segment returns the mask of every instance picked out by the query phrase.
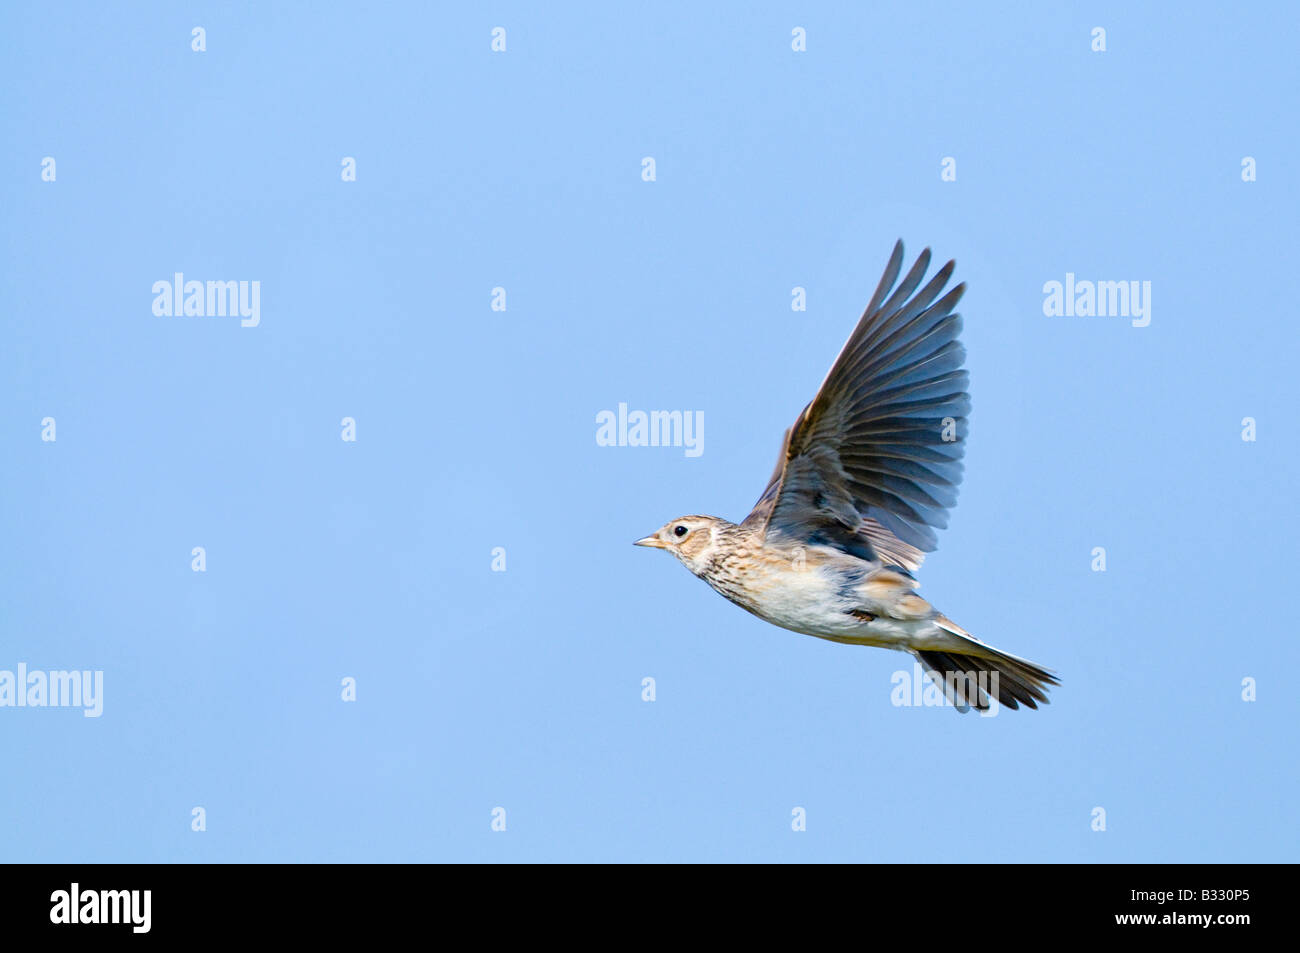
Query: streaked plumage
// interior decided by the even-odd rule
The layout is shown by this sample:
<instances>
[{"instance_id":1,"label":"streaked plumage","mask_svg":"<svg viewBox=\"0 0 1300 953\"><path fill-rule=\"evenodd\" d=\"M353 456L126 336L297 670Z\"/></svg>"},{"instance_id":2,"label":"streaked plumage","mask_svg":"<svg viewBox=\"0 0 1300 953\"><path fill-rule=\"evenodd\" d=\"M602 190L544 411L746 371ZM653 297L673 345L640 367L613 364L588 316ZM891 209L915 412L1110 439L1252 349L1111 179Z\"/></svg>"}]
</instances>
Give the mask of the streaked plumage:
<instances>
[{"instance_id":1,"label":"streaked plumage","mask_svg":"<svg viewBox=\"0 0 1300 953\"><path fill-rule=\"evenodd\" d=\"M665 549L726 598L775 625L833 641L898 649L913 653L937 681L951 675L995 676L997 701L1012 708L1046 701L1046 687L1058 683L1050 671L979 642L917 595L914 576L956 500L969 408L960 316L952 311L966 288L963 283L944 293L956 263L949 261L921 288L931 255L927 248L895 288L904 261L900 240L867 307L814 398L785 434L775 471L751 513L739 525L708 515L676 519L636 544ZM972 690L966 699L980 709L989 704L982 690Z\"/></svg>"}]
</instances>

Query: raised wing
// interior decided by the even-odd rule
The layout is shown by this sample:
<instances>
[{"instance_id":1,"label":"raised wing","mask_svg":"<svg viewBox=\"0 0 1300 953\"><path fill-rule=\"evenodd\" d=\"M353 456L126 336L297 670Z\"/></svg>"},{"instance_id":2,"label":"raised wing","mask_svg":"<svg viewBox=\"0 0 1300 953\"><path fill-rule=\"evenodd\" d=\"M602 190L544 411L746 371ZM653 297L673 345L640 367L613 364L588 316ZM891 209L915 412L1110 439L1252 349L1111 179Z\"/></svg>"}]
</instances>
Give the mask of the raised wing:
<instances>
[{"instance_id":1,"label":"raised wing","mask_svg":"<svg viewBox=\"0 0 1300 953\"><path fill-rule=\"evenodd\" d=\"M944 528L960 482L969 403L964 349L958 340L962 319L952 311L966 288L962 283L940 297L956 265L950 260L917 292L930 262L930 249L924 251L895 290L903 259L903 244L899 240L872 299L812 402L805 408L786 435L775 473L745 524L796 541L832 545L865 558L878 558L913 571L936 546L935 528Z\"/></svg>"}]
</instances>

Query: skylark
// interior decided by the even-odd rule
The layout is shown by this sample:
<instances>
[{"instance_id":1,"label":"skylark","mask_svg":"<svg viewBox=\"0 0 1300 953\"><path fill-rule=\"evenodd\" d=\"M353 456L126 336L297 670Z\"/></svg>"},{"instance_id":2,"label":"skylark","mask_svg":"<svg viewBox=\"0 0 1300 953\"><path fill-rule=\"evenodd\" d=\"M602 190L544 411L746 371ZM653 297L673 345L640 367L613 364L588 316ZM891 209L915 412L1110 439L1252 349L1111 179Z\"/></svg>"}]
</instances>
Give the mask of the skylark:
<instances>
[{"instance_id":1,"label":"skylark","mask_svg":"<svg viewBox=\"0 0 1300 953\"><path fill-rule=\"evenodd\" d=\"M903 244L899 240L870 303L815 396L786 432L775 471L752 512L739 525L713 516L684 516L635 543L666 550L728 600L776 626L837 642L890 648L912 653L959 707L989 708L990 697L1013 709L1046 701L1046 686L1059 684L1051 671L985 644L940 613L916 593L915 572L936 545L935 528L946 527L946 511L955 504L969 409L960 316L952 311L966 289L963 283L942 295L956 263L949 260L919 292L932 255L927 247L895 290L903 261Z\"/></svg>"}]
</instances>

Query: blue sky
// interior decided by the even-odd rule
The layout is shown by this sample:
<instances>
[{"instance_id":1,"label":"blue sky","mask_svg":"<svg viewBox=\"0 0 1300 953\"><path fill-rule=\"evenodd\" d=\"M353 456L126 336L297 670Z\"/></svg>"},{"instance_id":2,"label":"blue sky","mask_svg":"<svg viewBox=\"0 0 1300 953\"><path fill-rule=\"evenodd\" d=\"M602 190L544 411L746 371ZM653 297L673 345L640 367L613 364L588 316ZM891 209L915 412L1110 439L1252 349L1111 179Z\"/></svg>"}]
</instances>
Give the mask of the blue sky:
<instances>
[{"instance_id":1,"label":"blue sky","mask_svg":"<svg viewBox=\"0 0 1300 953\"><path fill-rule=\"evenodd\" d=\"M6 6L0 17L0 195L2 228L0 669L103 671L103 713L1 706L3 861L1296 861L1296 635L1291 628L1297 476L1291 276L1297 254L1296 19L1284 4L1139 10L1124 4L1031 5L797 4L553 9L532 4L329 6L209 4ZM743 518L766 482L784 429L817 388L899 239L958 262L973 407L962 496L920 576L923 594L974 634L1062 673L1048 708L987 718L891 703L891 677L910 657L824 642L771 627L719 598L665 555L629 543L684 512ZM261 318L155 316L153 285L179 271L191 279L259 281ZM1151 282L1151 321L1043 315L1045 282L1078 279ZM619 406L701 413L704 448L598 446L595 416Z\"/></svg>"}]
</instances>

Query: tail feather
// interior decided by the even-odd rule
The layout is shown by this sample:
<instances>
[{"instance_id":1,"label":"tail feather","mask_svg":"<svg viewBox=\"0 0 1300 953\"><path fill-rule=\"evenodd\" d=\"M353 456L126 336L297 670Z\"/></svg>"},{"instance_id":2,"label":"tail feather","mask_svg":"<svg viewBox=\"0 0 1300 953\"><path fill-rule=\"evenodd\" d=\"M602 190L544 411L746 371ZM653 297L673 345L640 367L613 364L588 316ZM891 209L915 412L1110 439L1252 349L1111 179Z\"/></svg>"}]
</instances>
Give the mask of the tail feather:
<instances>
[{"instance_id":1,"label":"tail feather","mask_svg":"<svg viewBox=\"0 0 1300 953\"><path fill-rule=\"evenodd\" d=\"M1056 675L1036 664L993 648L981 642L943 616L937 616L933 621L959 641L960 647L941 650L916 650L915 654L935 681L948 692L954 684L959 688L954 703L969 705L984 711L991 705L987 691L993 690L999 703L1014 710L1022 704L1036 710L1039 702L1048 704L1047 691L1049 686L1060 685Z\"/></svg>"}]
</instances>

